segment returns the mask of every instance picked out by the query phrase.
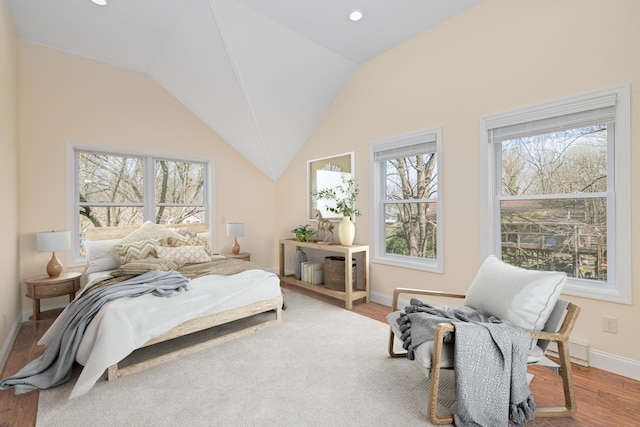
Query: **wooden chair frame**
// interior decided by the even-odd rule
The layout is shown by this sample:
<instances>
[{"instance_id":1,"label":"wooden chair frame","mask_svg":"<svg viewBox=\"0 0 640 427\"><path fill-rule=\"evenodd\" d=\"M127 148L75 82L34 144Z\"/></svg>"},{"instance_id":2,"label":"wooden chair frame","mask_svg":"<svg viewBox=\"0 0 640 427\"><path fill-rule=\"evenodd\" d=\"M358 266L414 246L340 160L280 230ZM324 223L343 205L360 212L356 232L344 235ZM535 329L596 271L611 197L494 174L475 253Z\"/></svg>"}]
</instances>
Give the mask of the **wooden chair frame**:
<instances>
[{"instance_id":1,"label":"wooden chair frame","mask_svg":"<svg viewBox=\"0 0 640 427\"><path fill-rule=\"evenodd\" d=\"M564 319L556 332L531 331L531 338L553 341L557 343L560 364L559 373L562 380L564 395L564 406L558 407L538 407L534 414L537 418L556 417L570 417L576 413L576 404L569 351L569 338L581 309L578 305L568 302ZM445 333L455 331L455 326L450 323L439 323L435 330L433 351L429 376L430 383L428 393L428 412L431 423L436 425L453 424L453 414L438 415L437 407L441 365L441 358ZM406 288L398 288L394 290L393 297L392 311L397 311L399 295L404 294L450 298L465 298L465 295L461 294ZM406 352L398 353L394 351L395 334L390 330L388 350L391 357L406 357Z\"/></svg>"}]
</instances>

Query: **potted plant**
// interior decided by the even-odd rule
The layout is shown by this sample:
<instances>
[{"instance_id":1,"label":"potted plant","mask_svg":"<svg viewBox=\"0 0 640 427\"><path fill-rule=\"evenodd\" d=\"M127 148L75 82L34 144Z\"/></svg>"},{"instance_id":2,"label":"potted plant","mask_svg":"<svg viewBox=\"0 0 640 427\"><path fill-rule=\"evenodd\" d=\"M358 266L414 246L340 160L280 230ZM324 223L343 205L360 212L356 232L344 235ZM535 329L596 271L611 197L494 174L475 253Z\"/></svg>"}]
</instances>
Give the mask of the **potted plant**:
<instances>
[{"instance_id":1,"label":"potted plant","mask_svg":"<svg viewBox=\"0 0 640 427\"><path fill-rule=\"evenodd\" d=\"M341 185L334 187L324 189L315 193L318 200L322 199L335 202L335 206L324 206L327 210L333 213L341 215L344 217L353 217L360 216L361 212L356 207L356 202L359 191L357 182L352 178L347 179L343 176Z\"/></svg>"},{"instance_id":2,"label":"potted plant","mask_svg":"<svg viewBox=\"0 0 640 427\"><path fill-rule=\"evenodd\" d=\"M350 218L362 215L360 210L356 208L356 202L359 191L358 185L355 179L351 178L347 179L343 176L341 185L334 187L324 189L315 193L318 200L334 201L335 205L324 206L327 210L333 213L338 214L343 216L339 229L339 237L341 245L352 245L355 234L355 227Z\"/></svg>"},{"instance_id":3,"label":"potted plant","mask_svg":"<svg viewBox=\"0 0 640 427\"><path fill-rule=\"evenodd\" d=\"M300 225L290 231L295 235L297 241L304 242L308 242L310 237L316 234L316 230L312 229L310 224L303 225L305 226Z\"/></svg>"}]
</instances>

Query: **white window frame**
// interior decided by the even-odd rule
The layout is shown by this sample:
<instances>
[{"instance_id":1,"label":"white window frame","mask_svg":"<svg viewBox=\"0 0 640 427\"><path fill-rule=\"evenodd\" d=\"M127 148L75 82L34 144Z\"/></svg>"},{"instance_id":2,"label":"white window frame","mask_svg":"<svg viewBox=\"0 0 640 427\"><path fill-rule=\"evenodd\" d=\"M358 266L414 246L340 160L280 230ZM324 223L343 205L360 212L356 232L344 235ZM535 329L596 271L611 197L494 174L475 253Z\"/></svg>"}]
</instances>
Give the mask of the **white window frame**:
<instances>
[{"instance_id":1,"label":"white window frame","mask_svg":"<svg viewBox=\"0 0 640 427\"><path fill-rule=\"evenodd\" d=\"M371 221L372 251L371 262L438 273L443 273L443 256L444 252L443 231L444 227L443 204L443 183L441 145L441 128L439 127L372 143L370 147L370 154L371 206ZM437 184L436 213L437 222L436 235L436 242L437 246L436 259L430 259L385 253L385 211L383 201L386 183L386 172L383 166L384 162L376 162L376 153L392 150L400 152L405 148L426 142L435 143L437 160L436 168L438 180Z\"/></svg>"},{"instance_id":2,"label":"white window frame","mask_svg":"<svg viewBox=\"0 0 640 427\"><path fill-rule=\"evenodd\" d=\"M613 201L607 215L608 269L606 283L591 281L569 277L563 291L566 294L627 304L631 304L631 240L629 231L631 222L630 151L630 85L626 84L607 89L530 107L484 117L480 121L481 165L481 212L481 254L483 259L492 254L501 257L500 216L500 208L496 196L499 192L501 168L489 139L489 130L496 128L592 110L607 106L615 105L614 143L608 145L609 178L613 178L614 192L607 192L607 198Z\"/></svg>"},{"instance_id":3,"label":"white window frame","mask_svg":"<svg viewBox=\"0 0 640 427\"><path fill-rule=\"evenodd\" d=\"M87 258L80 254L80 249L78 232L79 228L79 199L77 193L78 171L76 167L76 152L86 152L117 156L137 157L142 158L145 163L145 169L151 176L155 176L154 160L186 161L184 162L205 163L206 190L204 195L205 217L209 226L209 239L215 251L215 227L210 227L214 223L214 169L215 163L213 158L202 156L194 156L172 153L165 153L156 151L80 143L76 142L67 142L66 149L67 228L71 231L71 249L68 258L68 266L79 266L85 264ZM144 199L144 220L155 220L155 201ZM155 194L154 180L145 177L145 195Z\"/></svg>"}]
</instances>

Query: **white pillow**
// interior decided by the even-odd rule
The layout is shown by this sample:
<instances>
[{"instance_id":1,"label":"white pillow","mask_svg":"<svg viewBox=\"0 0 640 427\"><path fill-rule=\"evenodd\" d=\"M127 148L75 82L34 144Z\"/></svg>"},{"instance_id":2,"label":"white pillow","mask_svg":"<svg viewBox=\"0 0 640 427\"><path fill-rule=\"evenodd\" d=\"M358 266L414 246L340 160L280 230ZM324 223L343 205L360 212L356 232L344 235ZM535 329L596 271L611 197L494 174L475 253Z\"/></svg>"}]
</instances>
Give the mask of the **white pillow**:
<instances>
[{"instance_id":1,"label":"white pillow","mask_svg":"<svg viewBox=\"0 0 640 427\"><path fill-rule=\"evenodd\" d=\"M529 330L542 330L559 297L567 278L564 272L535 271L516 267L506 263L491 255L483 263L467 293L464 305L508 321L517 326Z\"/></svg>"},{"instance_id":2,"label":"white pillow","mask_svg":"<svg viewBox=\"0 0 640 427\"><path fill-rule=\"evenodd\" d=\"M119 258L111 253L111 249L121 240L115 239L113 240L105 240L85 241L84 244L87 260L87 267L85 274L95 273L95 272L111 270L118 268L122 264Z\"/></svg>"}]
</instances>

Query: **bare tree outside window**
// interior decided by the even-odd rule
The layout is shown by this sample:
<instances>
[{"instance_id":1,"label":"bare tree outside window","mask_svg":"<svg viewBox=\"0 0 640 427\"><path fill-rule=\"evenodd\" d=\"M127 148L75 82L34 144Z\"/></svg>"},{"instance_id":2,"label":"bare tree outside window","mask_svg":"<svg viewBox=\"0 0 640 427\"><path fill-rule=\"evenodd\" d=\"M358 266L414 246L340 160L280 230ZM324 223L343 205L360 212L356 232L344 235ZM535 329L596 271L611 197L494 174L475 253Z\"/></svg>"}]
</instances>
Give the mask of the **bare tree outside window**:
<instances>
[{"instance_id":1,"label":"bare tree outside window","mask_svg":"<svg viewBox=\"0 0 640 427\"><path fill-rule=\"evenodd\" d=\"M572 277L607 281L607 157L608 125L602 124L564 130L503 141L501 145L502 193L499 198L501 220L502 259L511 264L531 269L564 271Z\"/></svg>"},{"instance_id":2,"label":"bare tree outside window","mask_svg":"<svg viewBox=\"0 0 640 427\"><path fill-rule=\"evenodd\" d=\"M436 153L427 153L390 160L386 160L386 196L384 201L386 238L386 253L422 258L435 259L437 252L437 244L436 231L437 223L436 214L437 192L437 162Z\"/></svg>"},{"instance_id":3,"label":"bare tree outside window","mask_svg":"<svg viewBox=\"0 0 640 427\"><path fill-rule=\"evenodd\" d=\"M162 159L151 159L143 157L77 151L76 156L77 182L77 193L80 219L79 224L80 240L87 228L141 225L146 219L162 224L200 223L205 221L206 210L205 163ZM152 180L152 194L145 194L146 182ZM146 170L146 164L154 164L155 170Z\"/></svg>"}]
</instances>

